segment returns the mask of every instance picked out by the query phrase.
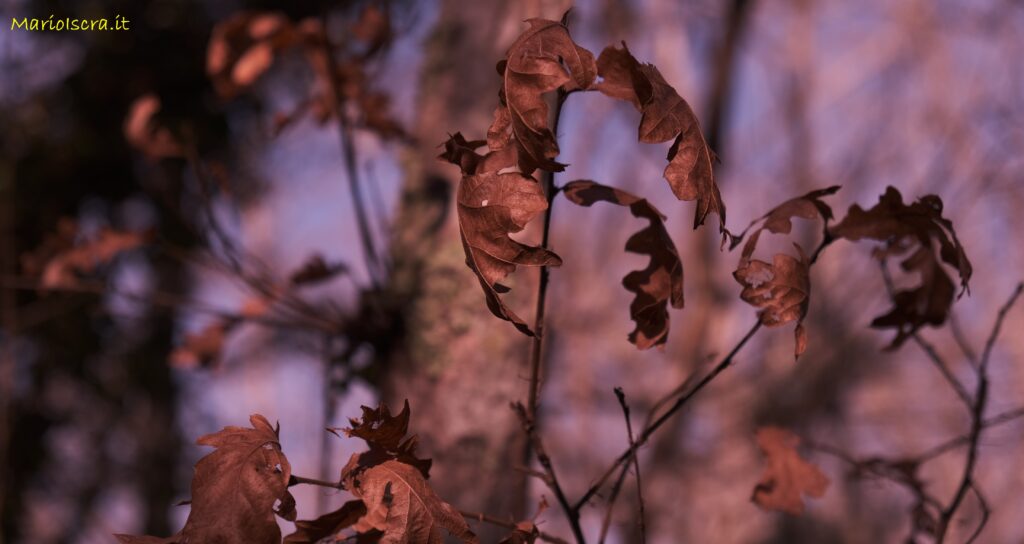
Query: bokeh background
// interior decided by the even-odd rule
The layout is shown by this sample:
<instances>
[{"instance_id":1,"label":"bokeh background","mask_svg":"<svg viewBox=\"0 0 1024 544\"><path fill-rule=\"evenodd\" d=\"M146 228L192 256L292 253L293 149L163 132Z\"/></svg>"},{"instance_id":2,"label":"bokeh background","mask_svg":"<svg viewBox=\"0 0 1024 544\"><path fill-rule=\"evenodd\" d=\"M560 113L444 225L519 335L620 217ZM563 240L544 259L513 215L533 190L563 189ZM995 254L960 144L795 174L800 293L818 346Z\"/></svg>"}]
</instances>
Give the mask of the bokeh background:
<instances>
[{"instance_id":1,"label":"bokeh background","mask_svg":"<svg viewBox=\"0 0 1024 544\"><path fill-rule=\"evenodd\" d=\"M386 93L405 138L306 115L278 131L277 120L306 99L315 80L303 55L283 52L251 87L229 99L217 92L205 68L214 26L247 9L326 21L329 35L342 42L367 5L359 2L5 1L0 8L0 410L0 542L111 542L113 532L171 534L184 522L192 464L206 452L193 439L259 412L281 423L282 443L296 474L332 479L361 443L323 432L359 414L359 405L409 400L424 454L435 459L431 482L442 497L461 508L504 518L528 516L547 489L517 470L524 438L508 404L526 398L529 341L487 311L478 283L465 266L451 205L458 169L433 159L449 132L482 139L490 123L500 82L493 66L532 16L557 19L570 5L557 0L395 1L375 5L389 17L390 38L365 64L366 79L376 92ZM695 109L721 162L716 171L734 231L787 198L836 183L844 187L831 201L838 215L855 202L868 207L891 184L909 200L928 193L940 195L976 269L970 292L956 303L950 326L921 333L972 389L973 372L954 335L978 352L1000 306L1024 274L1020 237L1024 222L1024 4L1009 0L584 0L574 4L570 26L575 41L594 52L624 40L637 58L654 63ZM820 451L807 453L833 483L800 517L762 511L749 500L762 468L752 433L760 425L775 424L860 457L913 455L968 431L968 413L930 360L912 343L885 353L891 334L867 326L889 303L869 242L830 247L813 270L808 352L794 364L790 326L761 331L728 370L668 424L640 454L650 542L900 542L910 532L913 497L891 481L850 477L850 466ZM612 207L579 208L556 200L551 239L566 264L551 273L541 429L569 496L579 496L627 444L622 414L611 389L623 387L638 425L657 399L728 351L756 319L731 277L738 255L719 250L714 227L691 230L692 203L677 202L661 177L666 147L636 143L637 113L628 105L593 93L570 97L560 122L561 161L572 164L558 182L587 177L647 196L663 211L686 268L686 309L674 312L667 349L639 352L628 342L630 297L619 281L645 258L621 250L641 222ZM1024 540L1024 423L1012 422L985 431L976 478L993 510L981 542L1012 543ZM31 267L72 221L69 239L81 241L107 228L151 233L153 244L120 254L71 286L43 288ZM1011 311L992 358L991 414L1024 405L1024 311ZM148 157L127 143L123 124L137 98L158 96L160 121L194 150L193 160ZM245 309L317 254L345 270L248 319ZM128 17L131 31L102 33L9 31L5 20L50 16ZM921 476L938 497L951 496L965 458L959 449L926 464ZM633 478L629 478L613 516L609 542L637 540ZM345 492L297 486L300 518L312 517L346 501ZM182 356L181 347L228 315L241 316L207 357ZM357 227L351 174L356 174L380 266L370 273ZM521 315L531 315L537 272L520 270L509 299ZM964 540L982 513L969 497L953 525L952 541ZM584 529L596 536L606 507L601 496L583 511ZM570 536L556 507L541 516L543 531ZM808 223L793 238L813 248L817 230ZM501 538L489 528L474 525L487 542ZM528 229L521 239L537 242L540 230Z\"/></svg>"}]
</instances>

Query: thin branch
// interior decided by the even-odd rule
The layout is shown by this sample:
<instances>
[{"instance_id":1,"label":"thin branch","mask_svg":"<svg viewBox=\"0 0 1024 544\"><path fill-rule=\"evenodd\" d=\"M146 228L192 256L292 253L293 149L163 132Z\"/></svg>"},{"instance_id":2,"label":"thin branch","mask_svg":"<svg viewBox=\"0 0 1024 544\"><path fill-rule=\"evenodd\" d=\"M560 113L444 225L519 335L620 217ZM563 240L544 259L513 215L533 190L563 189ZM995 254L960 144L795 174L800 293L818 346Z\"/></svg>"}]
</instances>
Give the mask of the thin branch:
<instances>
[{"instance_id":1,"label":"thin branch","mask_svg":"<svg viewBox=\"0 0 1024 544\"><path fill-rule=\"evenodd\" d=\"M484 514L461 510L459 512L465 519L486 523L511 530L517 529L517 524L511 521L507 521ZM541 540L555 544L568 544L568 542L560 538L538 530L538 536Z\"/></svg>"},{"instance_id":2,"label":"thin branch","mask_svg":"<svg viewBox=\"0 0 1024 544\"><path fill-rule=\"evenodd\" d=\"M585 540L579 520L579 510L571 506L560 484L550 458L547 454L537 429L522 403L517 402L512 405L523 426L525 432L537 458L546 475L546 481L566 516L572 529L577 544L585 544Z\"/></svg>"},{"instance_id":3,"label":"thin branch","mask_svg":"<svg viewBox=\"0 0 1024 544\"><path fill-rule=\"evenodd\" d=\"M642 491L642 482L638 457L637 452L634 450L632 457L635 473L639 514L638 524L640 533L640 543L646 543L645 506ZM630 410L621 387L614 390L618 401L623 411L629 444L632 448L635 444L630 415Z\"/></svg>"},{"instance_id":4,"label":"thin branch","mask_svg":"<svg viewBox=\"0 0 1024 544\"><path fill-rule=\"evenodd\" d=\"M1024 283L1018 283L1011 296L1000 309L991 332L986 342L980 361L978 369L978 382L972 414L972 422L967 459L960 483L949 505L942 511L938 528L937 543L942 544L947 534L949 524L973 483L973 472L977 461L979 449L979 441L984 425L984 411L987 403L988 387L988 377L987 370L993 348L1001 330L1005 317L1024 289Z\"/></svg>"},{"instance_id":5,"label":"thin branch","mask_svg":"<svg viewBox=\"0 0 1024 544\"><path fill-rule=\"evenodd\" d=\"M610 524L614 509L614 505L620 492L630 465L626 463L621 466L618 475L612 487L607 503L607 508L602 523L598 544L604 544Z\"/></svg>"},{"instance_id":6,"label":"thin branch","mask_svg":"<svg viewBox=\"0 0 1024 544\"><path fill-rule=\"evenodd\" d=\"M370 281L375 288L379 287L381 270L378 253L376 249L361 186L354 140L354 132L343 108L344 97L338 77L332 45L327 35L328 23L325 15L324 19L323 52L327 61L329 74L327 78L332 98L329 102L332 114L337 121L343 161L356 219L357 227Z\"/></svg>"},{"instance_id":7,"label":"thin branch","mask_svg":"<svg viewBox=\"0 0 1024 544\"><path fill-rule=\"evenodd\" d=\"M963 384L955 375L946 361L942 358L934 347L929 343L915 330L910 334L914 341L928 356L930 360L940 372L959 398L965 405L969 412L973 412L975 405L975 400ZM885 287L891 299L895 297L895 289L892 277L883 258L879 264Z\"/></svg>"},{"instance_id":8,"label":"thin branch","mask_svg":"<svg viewBox=\"0 0 1024 544\"><path fill-rule=\"evenodd\" d=\"M949 321L950 329L955 341L963 354L971 363L973 367L977 370L979 365L979 361L976 353L970 344L960 326L960 323L955 314L951 312Z\"/></svg>"},{"instance_id":9,"label":"thin branch","mask_svg":"<svg viewBox=\"0 0 1024 544\"><path fill-rule=\"evenodd\" d=\"M980 535L989 521L991 510L988 503L980 489L973 480L970 485L970 488L974 493L978 501L982 514L982 518L975 530L965 544L972 544Z\"/></svg>"},{"instance_id":10,"label":"thin branch","mask_svg":"<svg viewBox=\"0 0 1024 544\"><path fill-rule=\"evenodd\" d=\"M535 335L532 340L530 359L530 376L528 400L526 413L531 423L536 421L537 415L537 406L539 401L542 364L545 311L549 277L549 268L543 265L540 269L540 274L533 329ZM546 195L548 204L544 214L541 248L548 249L554 199L557 193L554 183L554 172L544 170L541 183ZM555 99L554 116L551 129L553 134L557 134L561 112L566 96L564 91L559 90ZM528 450L524 461L528 462Z\"/></svg>"},{"instance_id":11,"label":"thin branch","mask_svg":"<svg viewBox=\"0 0 1024 544\"><path fill-rule=\"evenodd\" d=\"M762 323L758 320L723 359L687 393L679 398L668 410L648 425L627 450L618 456L608 469L595 482L574 505L574 509L578 510L592 498L619 466L627 462L639 447L643 446L655 432L691 399L730 365L735 357L761 327Z\"/></svg>"}]
</instances>

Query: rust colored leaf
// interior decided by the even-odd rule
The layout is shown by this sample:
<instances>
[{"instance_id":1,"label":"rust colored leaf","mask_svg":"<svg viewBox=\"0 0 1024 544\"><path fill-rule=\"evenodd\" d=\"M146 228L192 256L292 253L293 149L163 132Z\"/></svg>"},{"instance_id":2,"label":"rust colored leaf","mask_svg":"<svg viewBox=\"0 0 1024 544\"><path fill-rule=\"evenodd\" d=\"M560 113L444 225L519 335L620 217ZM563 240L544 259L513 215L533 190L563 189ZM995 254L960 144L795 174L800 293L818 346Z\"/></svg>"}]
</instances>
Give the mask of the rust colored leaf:
<instances>
[{"instance_id":1,"label":"rust colored leaf","mask_svg":"<svg viewBox=\"0 0 1024 544\"><path fill-rule=\"evenodd\" d=\"M554 253L543 248L525 245L512 239L509 235L520 231L547 208L548 202L541 187L534 179L519 172L502 170L513 166L513 154L511 148L493 151L481 157L474 150L485 142L467 141L458 133L445 143L445 152L439 157L460 166L463 173L457 192L457 216L467 264L477 276L484 291L489 309L495 316L512 322L519 331L531 336L535 335L525 321L507 306L499 295L509 290L499 282L520 266L559 266L562 260Z\"/></svg>"},{"instance_id":2,"label":"rust colored leaf","mask_svg":"<svg viewBox=\"0 0 1024 544\"><path fill-rule=\"evenodd\" d=\"M359 500L347 501L340 509L323 515L313 520L299 520L295 522L296 531L285 537L283 544L314 544L324 539L331 537L352 526L368 512L363 502Z\"/></svg>"},{"instance_id":3,"label":"rust colored leaf","mask_svg":"<svg viewBox=\"0 0 1024 544\"><path fill-rule=\"evenodd\" d=\"M559 22L535 18L527 21L531 27L520 35L507 52L503 68L504 85L502 90L503 102L508 111L508 118L497 117L489 133L489 140L499 140L496 135L505 132L504 126L510 126L519 150L519 167L524 174L529 174L538 167L550 171L562 171L565 165L552 161L559 153L556 138L548 125L549 109L543 95L560 88L565 90L586 89L592 85L597 73L593 54L573 42L567 28Z\"/></svg>"},{"instance_id":4,"label":"rust colored leaf","mask_svg":"<svg viewBox=\"0 0 1024 544\"><path fill-rule=\"evenodd\" d=\"M669 162L663 174L678 199L698 202L694 220L694 229L703 224L708 214L715 213L720 216L720 230L725 233L726 209L713 175L714 153L705 141L696 116L689 105L664 78L655 66L637 61L624 44L622 48L606 47L597 60L598 76L602 79L596 88L609 97L631 102L642 114L637 140L647 143L659 143L675 139L666 157Z\"/></svg>"},{"instance_id":5,"label":"rust colored leaf","mask_svg":"<svg viewBox=\"0 0 1024 544\"><path fill-rule=\"evenodd\" d=\"M381 403L377 409L362 406L363 415L361 419L349 419L351 427L342 430L347 436L359 438L365 441L370 448L368 452L354 454L343 470L343 478L350 478L355 472L388 460L396 460L416 467L425 478L429 478L429 471L432 463L430 459L421 459L416 456L416 449L418 440L416 435L407 437L410 415L410 408L407 400L402 411L396 416L392 416L386 403Z\"/></svg>"},{"instance_id":6,"label":"rust colored leaf","mask_svg":"<svg viewBox=\"0 0 1024 544\"><path fill-rule=\"evenodd\" d=\"M762 324L772 327L796 321L794 354L797 359L806 349L808 340L803 321L809 306L810 287L809 270L810 263L801 246L794 243L799 259L785 254L775 254L772 264L751 258L763 230L778 234L790 234L792 230L792 219L796 217L810 220L821 219L825 227L833 216L831 208L821 199L836 193L841 187L831 186L785 201L754 221L738 236L732 236L732 250L755 224L762 224L747 240L733 276L743 287L741 298L746 302L760 309L758 316Z\"/></svg>"},{"instance_id":7,"label":"rust colored leaf","mask_svg":"<svg viewBox=\"0 0 1024 544\"><path fill-rule=\"evenodd\" d=\"M569 183L562 189L567 199L581 206L590 206L599 201L608 202L629 208L633 216L648 220L650 225L628 238L626 245L626 251L651 256L650 262L645 269L631 272L623 278L623 285L636 295L630 306L631 317L636 323L636 328L628 337L639 349L647 349L653 346L663 346L667 339L670 321L668 307L680 308L684 306L683 284L684 280L683 267L677 251L664 225L665 217L646 200L621 190L586 180L577 180Z\"/></svg>"},{"instance_id":8,"label":"rust colored leaf","mask_svg":"<svg viewBox=\"0 0 1024 544\"><path fill-rule=\"evenodd\" d=\"M510 533L498 543L501 544L534 544L539 536L539 530L533 521L526 520L517 523Z\"/></svg>"},{"instance_id":9,"label":"rust colored leaf","mask_svg":"<svg viewBox=\"0 0 1024 544\"><path fill-rule=\"evenodd\" d=\"M919 273L921 282L918 286L894 293L892 310L874 320L871 326L897 329L897 334L888 349L895 349L924 325L936 326L945 322L956 295L953 281L939 261L957 270L960 278L960 294L966 291L973 269L950 221L942 216L943 204L937 195L927 195L908 205L903 202L900 194L894 187L888 187L875 206L866 211L857 205L851 206L846 217L828 231L834 237L855 241L866 238L882 242L886 245L879 255L884 256L909 252L909 256L900 263L904 271Z\"/></svg>"},{"instance_id":10,"label":"rust colored leaf","mask_svg":"<svg viewBox=\"0 0 1024 544\"><path fill-rule=\"evenodd\" d=\"M806 333L802 323L808 309L810 288L809 271L809 260L802 249L798 244L794 244L799 255L799 259L783 253L775 254L771 263L753 259L745 252L737 269L733 274L736 281L742 285L741 299L759 309L758 316L761 323L766 326L773 327L796 321L794 353L797 358L805 351L807 342Z\"/></svg>"},{"instance_id":11,"label":"rust colored leaf","mask_svg":"<svg viewBox=\"0 0 1024 544\"><path fill-rule=\"evenodd\" d=\"M182 148L180 144L167 128L158 124L155 118L161 108L161 101L155 94L149 93L134 100L125 119L123 126L123 133L128 143L151 159L182 157Z\"/></svg>"},{"instance_id":12,"label":"rust colored leaf","mask_svg":"<svg viewBox=\"0 0 1024 544\"><path fill-rule=\"evenodd\" d=\"M201 437L196 443L214 447L215 451L202 458L196 465L192 485L191 511L183 529L175 536L165 538L116 535L119 541L125 543L181 543L215 542L226 544L264 543L277 544L281 539L281 534L274 516L275 512L289 520L295 520L294 501L287 489L291 471L290 464L282 451L277 432L261 414L250 416L251 428L227 427L216 433ZM274 506L280 500L282 511L275 511Z\"/></svg>"},{"instance_id":13,"label":"rust colored leaf","mask_svg":"<svg viewBox=\"0 0 1024 544\"><path fill-rule=\"evenodd\" d=\"M396 461L390 460L365 470L353 479L349 490L364 503L367 511L353 526L359 533L377 529L383 533L380 542L388 544L441 544L443 540L441 528L463 543L475 543L479 542L460 513L437 496L419 470L412 466Z\"/></svg>"},{"instance_id":14,"label":"rust colored leaf","mask_svg":"<svg viewBox=\"0 0 1024 544\"><path fill-rule=\"evenodd\" d=\"M801 458L797 450L799 443L799 437L787 430L776 427L763 427L758 429L756 439L758 446L764 455L766 463L761 479L753 490L752 501L765 509L780 511L796 515L802 514L804 509L803 495L819 498L823 496L829 485L829 479L814 465Z\"/></svg>"}]
</instances>

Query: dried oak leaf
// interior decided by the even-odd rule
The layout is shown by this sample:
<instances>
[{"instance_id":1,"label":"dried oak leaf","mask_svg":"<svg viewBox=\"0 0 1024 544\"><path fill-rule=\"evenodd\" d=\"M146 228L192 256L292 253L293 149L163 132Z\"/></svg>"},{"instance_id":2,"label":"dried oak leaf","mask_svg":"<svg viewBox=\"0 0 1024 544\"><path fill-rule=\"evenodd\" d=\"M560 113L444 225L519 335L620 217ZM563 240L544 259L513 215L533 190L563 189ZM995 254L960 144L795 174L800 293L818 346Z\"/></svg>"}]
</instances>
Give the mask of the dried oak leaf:
<instances>
[{"instance_id":1,"label":"dried oak leaf","mask_svg":"<svg viewBox=\"0 0 1024 544\"><path fill-rule=\"evenodd\" d=\"M631 272L624 277L623 285L636 295L630 306L631 317L636 323L636 328L628 337L639 349L647 349L653 346L663 346L667 339L670 321L668 307L680 308L684 306L683 284L684 280L683 267L677 251L664 225L665 217L646 200L624 191L587 180L577 180L564 185L563 192L570 201L582 206L590 206L599 201L608 202L629 208L633 216L649 220L649 226L633 234L626 243L626 251L651 256L650 262L645 269Z\"/></svg>"},{"instance_id":2,"label":"dried oak leaf","mask_svg":"<svg viewBox=\"0 0 1024 544\"><path fill-rule=\"evenodd\" d=\"M440 499L430 487L423 475L417 468L399 461L389 460L359 472L351 481L350 491L364 502L367 512L352 527L360 533L375 530L383 532L380 542L384 544L440 544L444 541L440 529L444 529L460 541L466 543L475 543L479 542L460 513L449 504Z\"/></svg>"},{"instance_id":3,"label":"dried oak leaf","mask_svg":"<svg viewBox=\"0 0 1024 544\"><path fill-rule=\"evenodd\" d=\"M732 247L741 241L748 230L760 222L761 226L748 238L733 276L743 287L740 299L760 309L758 315L762 324L773 328L796 320L794 353L797 359L807 348L807 335L803 323L809 306L810 284L809 271L810 263L801 246L794 243L799 259L782 253L774 255L772 263L751 259L763 230L778 234L789 234L792 230L792 218L797 217L811 220L820 218L825 226L833 216L831 208L821 199L838 191L840 186L831 186L785 201L754 221L739 235L733 237Z\"/></svg>"},{"instance_id":4,"label":"dried oak leaf","mask_svg":"<svg viewBox=\"0 0 1024 544\"><path fill-rule=\"evenodd\" d=\"M274 516L275 513L289 520L295 520L294 500L286 488L292 469L281 449L277 431L263 416L257 414L250 417L252 428L227 427L216 433L201 437L196 443L216 447L215 451L200 459L196 465L192 485L191 511L183 529L176 535L164 539L147 536L115 535L120 542L128 544L162 543L175 544L210 542L229 544L263 543L276 544L281 541L281 533ZM281 509L275 510L275 505L280 500Z\"/></svg>"},{"instance_id":5,"label":"dried oak leaf","mask_svg":"<svg viewBox=\"0 0 1024 544\"><path fill-rule=\"evenodd\" d=\"M818 498L822 497L830 483L828 478L814 465L801 458L797 450L799 443L799 437L787 430L776 427L763 427L758 429L756 436L757 445L765 456L766 464L761 479L753 490L752 501L765 509L785 512L795 515L802 514L804 507L802 495Z\"/></svg>"},{"instance_id":6,"label":"dried oak leaf","mask_svg":"<svg viewBox=\"0 0 1024 544\"><path fill-rule=\"evenodd\" d=\"M527 21L531 27L520 35L507 51L506 58L499 66L504 78L502 91L503 105L507 107L508 116L496 116L495 125L489 131L489 136L503 133L510 127L515 136L515 141L520 151L518 160L521 172L531 174L537 167L550 171L562 171L566 166L552 160L559 152L556 138L548 125L549 109L543 94L561 88L565 90L586 89L593 85L597 72L593 54L573 42L567 28L559 22L535 18Z\"/></svg>"},{"instance_id":7,"label":"dried oak leaf","mask_svg":"<svg viewBox=\"0 0 1024 544\"><path fill-rule=\"evenodd\" d=\"M295 522L297 530L284 538L283 544L314 544L324 539L335 535L352 526L368 512L363 502L359 500L347 501L340 509L323 515L313 520L299 520Z\"/></svg>"},{"instance_id":8,"label":"dried oak leaf","mask_svg":"<svg viewBox=\"0 0 1024 544\"><path fill-rule=\"evenodd\" d=\"M664 78L655 66L637 61L623 43L622 49L611 46L604 49L596 61L600 81L595 88L610 97L631 102L642 114L638 132L638 140L645 143L659 143L675 139L666 157L669 162L663 175L679 200L698 201L694 219L694 229L703 224L708 214L714 212L720 216L720 230L725 234L726 209L713 175L713 163L717 158L704 139L698 120L691 107Z\"/></svg>"},{"instance_id":9,"label":"dried oak leaf","mask_svg":"<svg viewBox=\"0 0 1024 544\"><path fill-rule=\"evenodd\" d=\"M363 415L361 419L349 419L351 426L342 430L347 436L359 438L366 442L370 451L354 454L343 470L343 480L352 476L355 472L388 460L396 460L413 466L421 472L424 478L429 478L429 471L433 461L429 459L421 459L416 456L416 449L418 440L416 435L407 436L411 411L407 400L402 410L397 416L392 416L386 403L381 403L377 409L362 406Z\"/></svg>"},{"instance_id":10,"label":"dried oak leaf","mask_svg":"<svg viewBox=\"0 0 1024 544\"><path fill-rule=\"evenodd\" d=\"M224 98L232 98L250 86L271 67L276 55L282 50L298 43L303 39L303 34L283 13L243 11L214 26L207 49L206 70L218 94Z\"/></svg>"},{"instance_id":11,"label":"dried oak leaf","mask_svg":"<svg viewBox=\"0 0 1024 544\"><path fill-rule=\"evenodd\" d=\"M172 134L169 129L157 123L155 117L161 109L161 101L155 94L149 93L138 98L133 101L123 124L123 133L128 143L151 159L181 157L183 153L181 145Z\"/></svg>"},{"instance_id":12,"label":"dried oak leaf","mask_svg":"<svg viewBox=\"0 0 1024 544\"><path fill-rule=\"evenodd\" d=\"M515 150L509 147L480 156L474 150L483 145L483 141L467 141L458 132L445 143L445 151L439 157L461 167L463 175L457 189L457 216L467 264L477 276L484 291L489 309L495 316L512 322L517 329L530 336L535 335L525 321L507 306L499 295L509 290L499 282L520 266L560 266L562 260L554 253L544 248L525 245L512 239L509 235L523 230L531 220L546 210L548 202L540 185L532 178L519 172L507 170L514 165Z\"/></svg>"},{"instance_id":13,"label":"dried oak leaf","mask_svg":"<svg viewBox=\"0 0 1024 544\"><path fill-rule=\"evenodd\" d=\"M972 267L950 221L942 216L943 203L937 195L927 195L908 205L903 202L900 194L894 187L888 187L875 206L868 210L853 204L844 219L829 229L831 237L855 241L866 238L885 242L884 256L910 250L910 255L900 263L905 271L919 273L921 282L917 287L895 292L893 296L894 309L872 321L872 327L897 328L897 334L887 349L896 349L925 324L936 326L945 322L956 295L954 283L938 260L956 269L960 277L961 295L967 290L972 271ZM934 244L938 244L938 254L934 252Z\"/></svg>"},{"instance_id":14,"label":"dried oak leaf","mask_svg":"<svg viewBox=\"0 0 1024 544\"><path fill-rule=\"evenodd\" d=\"M741 299L759 309L758 318L763 325L774 328L796 320L794 354L797 359L806 350L807 342L806 331L802 323L809 306L810 281L809 276L809 260L800 246L794 243L799 255L799 259L783 253L774 254L772 263L750 258L745 252L733 276L742 286ZM755 239L758 232L751 239Z\"/></svg>"}]
</instances>

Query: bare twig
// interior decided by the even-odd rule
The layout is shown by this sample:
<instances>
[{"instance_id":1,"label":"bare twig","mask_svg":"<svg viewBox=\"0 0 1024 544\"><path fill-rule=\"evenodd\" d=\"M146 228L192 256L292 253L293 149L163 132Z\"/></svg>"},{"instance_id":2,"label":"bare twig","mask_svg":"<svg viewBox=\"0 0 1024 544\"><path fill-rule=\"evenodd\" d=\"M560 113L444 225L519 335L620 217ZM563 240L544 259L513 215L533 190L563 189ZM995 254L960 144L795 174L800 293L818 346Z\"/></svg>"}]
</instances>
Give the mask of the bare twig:
<instances>
[{"instance_id":1,"label":"bare twig","mask_svg":"<svg viewBox=\"0 0 1024 544\"><path fill-rule=\"evenodd\" d=\"M324 20L323 52L327 60L329 74L327 78L333 98L329 102L332 114L338 123L338 128L344 166L355 212L357 226L370 281L375 288L379 286L381 270L378 253L376 249L360 183L354 136L354 132L342 106L344 99L336 67L333 47L327 34L328 23L325 15Z\"/></svg>"},{"instance_id":2,"label":"bare twig","mask_svg":"<svg viewBox=\"0 0 1024 544\"><path fill-rule=\"evenodd\" d=\"M512 406L520 420L534 452L546 475L546 481L567 518L572 529L577 544L585 544L585 540L579 520L579 511L570 504L560 484L550 458L547 454L537 429L522 403L516 402Z\"/></svg>"},{"instance_id":3,"label":"bare twig","mask_svg":"<svg viewBox=\"0 0 1024 544\"><path fill-rule=\"evenodd\" d=\"M949 524L973 483L973 472L977 461L979 449L979 440L984 427L984 411L987 403L988 387L988 377L987 370L993 348L1001 330L1005 317L1024 289L1024 283L1018 283L1010 297L1000 309L981 356L978 368L978 381L975 397L975 402L972 412L972 420L967 459L960 483L950 503L942 512L939 521L938 532L936 540L938 544L942 544L948 532Z\"/></svg>"},{"instance_id":4,"label":"bare twig","mask_svg":"<svg viewBox=\"0 0 1024 544\"><path fill-rule=\"evenodd\" d=\"M638 457L637 452L634 450L632 457L635 473L639 514L638 524L640 535L640 543L646 542L645 509L642 488L642 482ZM630 415L630 410L625 398L622 388L621 387L614 390L618 401L623 411L629 443L631 447L635 444Z\"/></svg>"},{"instance_id":5,"label":"bare twig","mask_svg":"<svg viewBox=\"0 0 1024 544\"><path fill-rule=\"evenodd\" d=\"M687 393L679 397L673 405L646 427L633 444L626 451L619 455L607 470L591 486L577 502L573 507L576 511L589 501L605 483L618 467L627 462L639 447L643 446L658 429L675 414L692 398L727 368L731 365L734 358L739 352L762 326L760 319L741 339L725 357Z\"/></svg>"},{"instance_id":6,"label":"bare twig","mask_svg":"<svg viewBox=\"0 0 1024 544\"><path fill-rule=\"evenodd\" d=\"M465 519L486 523L511 530L516 529L516 523L480 513L470 512L471 511L460 510L459 512ZM564 539L548 534L542 531L538 531L538 536L541 540L555 544L569 544Z\"/></svg>"},{"instance_id":7,"label":"bare twig","mask_svg":"<svg viewBox=\"0 0 1024 544\"><path fill-rule=\"evenodd\" d=\"M951 313L949 320L950 329L955 340L962 353L971 363L976 370L979 366L979 362L976 353L965 336L955 313Z\"/></svg>"}]
</instances>

